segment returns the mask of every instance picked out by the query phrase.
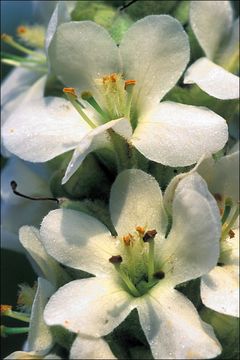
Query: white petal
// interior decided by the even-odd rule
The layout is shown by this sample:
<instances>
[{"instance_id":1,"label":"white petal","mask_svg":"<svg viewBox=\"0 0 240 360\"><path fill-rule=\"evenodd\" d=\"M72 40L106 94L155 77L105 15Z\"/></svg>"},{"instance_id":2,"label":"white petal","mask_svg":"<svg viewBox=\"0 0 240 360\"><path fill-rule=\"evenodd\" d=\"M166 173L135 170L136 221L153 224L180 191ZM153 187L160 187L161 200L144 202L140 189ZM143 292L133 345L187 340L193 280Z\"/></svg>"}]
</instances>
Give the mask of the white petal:
<instances>
[{"instance_id":1,"label":"white petal","mask_svg":"<svg viewBox=\"0 0 240 360\"><path fill-rule=\"evenodd\" d=\"M112 221L117 231L119 236L125 235L134 231L135 231L136 226L142 226L149 230L155 229L159 232L165 234L167 223L167 218L163 207L162 194L157 181L150 175L140 170L132 170L122 171L113 184L110 197L110 209Z\"/></svg>"},{"instance_id":2,"label":"white petal","mask_svg":"<svg viewBox=\"0 0 240 360\"><path fill-rule=\"evenodd\" d=\"M63 83L87 91L92 91L95 87L94 80L108 74L119 72L119 59L118 48L106 30L93 22L87 21L83 21L79 22L71 22L60 25L57 30L49 48L49 55L51 68L62 81Z\"/></svg>"},{"instance_id":3,"label":"white petal","mask_svg":"<svg viewBox=\"0 0 240 360\"><path fill-rule=\"evenodd\" d=\"M207 324L201 321L197 311L189 300L177 291L173 290L164 291L161 287L155 286L149 295L142 298L137 307L141 325L151 348L154 359L206 359L216 357L221 351L221 347L216 338L211 327Z\"/></svg>"},{"instance_id":4,"label":"white petal","mask_svg":"<svg viewBox=\"0 0 240 360\"><path fill-rule=\"evenodd\" d=\"M208 185L209 190L213 194L219 194L223 199L230 198L235 202L239 202L239 151L233 153L223 157L215 161L214 159L210 158L203 161L198 168L198 173L204 178Z\"/></svg>"},{"instance_id":5,"label":"white petal","mask_svg":"<svg viewBox=\"0 0 240 360\"><path fill-rule=\"evenodd\" d=\"M64 1L59 1L61 2L58 2L49 22L48 25L46 32L45 43L45 50L47 54L48 50L48 49L52 39L56 31L58 26L63 23L70 21L70 16L68 12L66 4Z\"/></svg>"},{"instance_id":6,"label":"white petal","mask_svg":"<svg viewBox=\"0 0 240 360\"><path fill-rule=\"evenodd\" d=\"M40 269L45 278L49 280L53 285L57 286L63 283L64 280L67 281L67 278L64 271L54 259L48 255L43 246L41 240L39 231L35 228L30 226L24 226L20 228L19 234L19 238L20 242L34 260Z\"/></svg>"},{"instance_id":7,"label":"white petal","mask_svg":"<svg viewBox=\"0 0 240 360\"><path fill-rule=\"evenodd\" d=\"M149 159L168 166L187 166L197 162L203 155L212 154L223 148L228 138L228 130L226 122L223 118L206 108L187 105L170 102L163 102L156 107L153 111L147 114L141 119L134 133L131 141L141 153Z\"/></svg>"},{"instance_id":8,"label":"white petal","mask_svg":"<svg viewBox=\"0 0 240 360\"><path fill-rule=\"evenodd\" d=\"M201 46L206 54L208 58L213 59L224 37L230 33L233 21L233 13L230 1L198 1L191 1L190 12L190 18L191 26Z\"/></svg>"},{"instance_id":9,"label":"white petal","mask_svg":"<svg viewBox=\"0 0 240 360\"><path fill-rule=\"evenodd\" d=\"M3 126L2 133L4 144L8 150L23 159L28 161L39 162L47 161L69 150L74 149L85 134L89 131L90 127L83 121L78 113L67 100L59 98L50 98L33 102L29 105L17 110L8 120Z\"/></svg>"},{"instance_id":10,"label":"white petal","mask_svg":"<svg viewBox=\"0 0 240 360\"><path fill-rule=\"evenodd\" d=\"M231 59L235 57L237 51L239 56L239 18L234 21L232 29L231 37L225 43L223 47L222 45L221 51L218 58L217 59L217 63L221 65L225 65L231 63Z\"/></svg>"},{"instance_id":11,"label":"white petal","mask_svg":"<svg viewBox=\"0 0 240 360\"><path fill-rule=\"evenodd\" d=\"M171 230L161 249L160 260L160 264L162 263L162 269L166 274L172 284L176 284L196 278L207 273L216 265L219 255L219 242L221 231L221 224L219 210L215 200L208 190L205 182L196 172L182 179L176 189L174 198L172 211L173 221Z\"/></svg>"},{"instance_id":12,"label":"white petal","mask_svg":"<svg viewBox=\"0 0 240 360\"><path fill-rule=\"evenodd\" d=\"M77 336L71 348L70 353L70 359L109 359L107 360L113 359L117 359L112 352L108 344L104 339L100 338L94 338L79 336Z\"/></svg>"},{"instance_id":13,"label":"white petal","mask_svg":"<svg viewBox=\"0 0 240 360\"><path fill-rule=\"evenodd\" d=\"M184 70L189 60L189 45L187 36L179 22L175 19L167 15L150 15L136 22L126 33L120 45L120 52L123 58L124 72L124 76L129 79L133 79L137 81L134 91L134 104L139 112L144 108L149 107L152 103L157 104L169 90L174 86Z\"/></svg>"},{"instance_id":14,"label":"white petal","mask_svg":"<svg viewBox=\"0 0 240 360\"><path fill-rule=\"evenodd\" d=\"M196 83L203 91L212 96L219 99L225 100L230 99L234 99L239 97L239 77L225 70L225 69L209 60L206 58L201 58L188 68L185 74L184 83L189 84Z\"/></svg>"},{"instance_id":15,"label":"white petal","mask_svg":"<svg viewBox=\"0 0 240 360\"><path fill-rule=\"evenodd\" d=\"M26 103L30 100L32 101L40 98L43 96L44 88L46 81L46 76L44 76L39 79L39 75L32 71L22 68L17 68L10 72L10 73L1 86L1 98L2 110L1 114L2 118L1 120L2 124L5 122L10 115L16 108L24 103Z\"/></svg>"},{"instance_id":16,"label":"white petal","mask_svg":"<svg viewBox=\"0 0 240 360\"><path fill-rule=\"evenodd\" d=\"M46 307L44 315L45 320L48 325L60 325L73 332L94 337L100 337L109 333L123 321L134 307L131 303L133 298L124 290L112 280L108 278L88 278L90 279L76 280L71 282L59 289L52 297Z\"/></svg>"},{"instance_id":17,"label":"white petal","mask_svg":"<svg viewBox=\"0 0 240 360\"><path fill-rule=\"evenodd\" d=\"M84 213L67 209L56 209L58 210L51 211L43 220L40 232L43 244L47 252L54 258L65 265L97 275L105 274L114 270L113 266L109 262L109 258L113 255L117 255L115 252L115 241L106 227L96 219Z\"/></svg>"},{"instance_id":18,"label":"white petal","mask_svg":"<svg viewBox=\"0 0 240 360\"><path fill-rule=\"evenodd\" d=\"M4 358L4 360L8 360L12 359L21 360L32 359L34 360L39 359L39 356L36 355L35 352L16 351L12 353L11 354Z\"/></svg>"},{"instance_id":19,"label":"white petal","mask_svg":"<svg viewBox=\"0 0 240 360\"><path fill-rule=\"evenodd\" d=\"M222 266L224 267L216 266L209 274L202 277L201 286L201 295L202 301L204 305L218 312L235 317L239 317L239 267L235 265Z\"/></svg>"},{"instance_id":20,"label":"white petal","mask_svg":"<svg viewBox=\"0 0 240 360\"><path fill-rule=\"evenodd\" d=\"M81 140L80 145L76 149L68 166L64 177L62 180L62 184L66 183L69 179L75 172L80 166L87 155L98 148L102 148L106 146L109 140L106 131L109 129L111 129L127 139L131 137L132 131L130 122L124 118L120 118L122 119L113 120L106 123L88 132L86 136Z\"/></svg>"},{"instance_id":21,"label":"white petal","mask_svg":"<svg viewBox=\"0 0 240 360\"><path fill-rule=\"evenodd\" d=\"M46 354L50 350L53 345L53 338L50 330L44 321L43 316L43 311L48 300L55 290L53 286L47 281L45 279L39 278L38 281L38 286L32 308L30 323L30 328L28 337L28 341L29 351L34 351L40 354Z\"/></svg>"}]
</instances>

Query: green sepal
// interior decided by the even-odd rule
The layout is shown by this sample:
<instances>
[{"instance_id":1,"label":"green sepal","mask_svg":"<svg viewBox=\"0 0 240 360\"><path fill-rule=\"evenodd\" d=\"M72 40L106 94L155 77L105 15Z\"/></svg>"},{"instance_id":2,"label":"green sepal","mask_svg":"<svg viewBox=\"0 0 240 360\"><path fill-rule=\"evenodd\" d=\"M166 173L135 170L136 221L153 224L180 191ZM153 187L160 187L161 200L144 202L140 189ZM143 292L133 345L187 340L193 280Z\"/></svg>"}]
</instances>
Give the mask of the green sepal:
<instances>
[{"instance_id":1,"label":"green sepal","mask_svg":"<svg viewBox=\"0 0 240 360\"><path fill-rule=\"evenodd\" d=\"M125 12L134 20L138 20L148 15L157 14L170 14L173 10L176 5L177 5L178 1L174 1L170 0L166 1L142 0L138 0L125 9Z\"/></svg>"},{"instance_id":2,"label":"green sepal","mask_svg":"<svg viewBox=\"0 0 240 360\"><path fill-rule=\"evenodd\" d=\"M61 326L51 326L50 329L56 343L62 347L68 350L70 350L71 347L74 340L76 336L77 335L67 330Z\"/></svg>"},{"instance_id":3,"label":"green sepal","mask_svg":"<svg viewBox=\"0 0 240 360\"><path fill-rule=\"evenodd\" d=\"M115 356L119 359L153 359L149 345L140 324L139 319L138 313L135 308L122 323L118 327L114 329L112 333L105 336L105 339L108 343Z\"/></svg>"},{"instance_id":4,"label":"green sepal","mask_svg":"<svg viewBox=\"0 0 240 360\"><path fill-rule=\"evenodd\" d=\"M127 14L123 13L121 14L119 14L114 21L110 29L110 33L112 37L118 45L120 43L122 38L125 33L133 23L133 22L129 16Z\"/></svg>"},{"instance_id":5,"label":"green sepal","mask_svg":"<svg viewBox=\"0 0 240 360\"><path fill-rule=\"evenodd\" d=\"M78 200L86 198L104 198L109 195L110 187L110 182L107 175L101 166L98 160L92 152L85 159L82 164L79 168L63 186L61 183L61 181L64 175L66 169L66 165L65 160L62 164L61 168L55 172L51 180L50 185L52 193L54 197L65 197Z\"/></svg>"}]
</instances>

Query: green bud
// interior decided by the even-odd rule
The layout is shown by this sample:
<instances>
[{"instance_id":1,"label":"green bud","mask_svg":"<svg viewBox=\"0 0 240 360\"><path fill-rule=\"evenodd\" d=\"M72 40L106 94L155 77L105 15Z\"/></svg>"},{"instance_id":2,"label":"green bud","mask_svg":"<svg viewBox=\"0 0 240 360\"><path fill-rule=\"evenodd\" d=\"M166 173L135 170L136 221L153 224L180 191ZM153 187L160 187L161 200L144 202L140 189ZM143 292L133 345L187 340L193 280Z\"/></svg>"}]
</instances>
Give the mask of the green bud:
<instances>
[{"instance_id":1,"label":"green bud","mask_svg":"<svg viewBox=\"0 0 240 360\"><path fill-rule=\"evenodd\" d=\"M167 0L169 1L164 1L144 0L138 0L131 5L125 9L125 11L132 19L137 20L144 17L148 15L157 14L170 14L173 9L177 3L177 1Z\"/></svg>"},{"instance_id":2,"label":"green bud","mask_svg":"<svg viewBox=\"0 0 240 360\"><path fill-rule=\"evenodd\" d=\"M130 17L127 14L123 13L118 16L117 16L111 27L110 32L111 35L117 44L119 44L120 43L123 36L128 29L133 23L133 22Z\"/></svg>"}]
</instances>

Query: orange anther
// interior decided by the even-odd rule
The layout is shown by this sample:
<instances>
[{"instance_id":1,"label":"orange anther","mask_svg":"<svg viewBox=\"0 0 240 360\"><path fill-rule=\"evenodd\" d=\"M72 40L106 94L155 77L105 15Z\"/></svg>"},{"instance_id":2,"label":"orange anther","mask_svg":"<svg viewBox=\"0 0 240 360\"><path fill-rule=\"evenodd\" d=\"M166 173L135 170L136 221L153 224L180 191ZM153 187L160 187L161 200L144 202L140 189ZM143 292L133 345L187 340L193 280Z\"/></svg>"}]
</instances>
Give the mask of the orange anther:
<instances>
[{"instance_id":1,"label":"orange anther","mask_svg":"<svg viewBox=\"0 0 240 360\"><path fill-rule=\"evenodd\" d=\"M19 26L17 29L17 33L20 34L28 32L27 31L26 27L24 26Z\"/></svg>"},{"instance_id":2,"label":"orange anther","mask_svg":"<svg viewBox=\"0 0 240 360\"><path fill-rule=\"evenodd\" d=\"M70 88L72 87L66 88L68 87L64 88L63 87L63 92L71 95L75 97L77 97L75 90L75 88Z\"/></svg>"},{"instance_id":3,"label":"orange anther","mask_svg":"<svg viewBox=\"0 0 240 360\"><path fill-rule=\"evenodd\" d=\"M130 246L131 245L131 241L133 238L134 237L130 234L129 234L125 236L123 236L124 245L125 243L126 246Z\"/></svg>"},{"instance_id":4,"label":"orange anther","mask_svg":"<svg viewBox=\"0 0 240 360\"><path fill-rule=\"evenodd\" d=\"M2 313L7 311L12 310L12 306L10 305L0 305L0 312Z\"/></svg>"},{"instance_id":5,"label":"orange anther","mask_svg":"<svg viewBox=\"0 0 240 360\"><path fill-rule=\"evenodd\" d=\"M136 84L136 80L125 80L125 90L127 86L131 85L135 85Z\"/></svg>"},{"instance_id":6,"label":"orange anther","mask_svg":"<svg viewBox=\"0 0 240 360\"><path fill-rule=\"evenodd\" d=\"M139 235L143 236L145 232L145 229L143 227L139 226L138 226L137 225L136 230L139 234Z\"/></svg>"}]
</instances>

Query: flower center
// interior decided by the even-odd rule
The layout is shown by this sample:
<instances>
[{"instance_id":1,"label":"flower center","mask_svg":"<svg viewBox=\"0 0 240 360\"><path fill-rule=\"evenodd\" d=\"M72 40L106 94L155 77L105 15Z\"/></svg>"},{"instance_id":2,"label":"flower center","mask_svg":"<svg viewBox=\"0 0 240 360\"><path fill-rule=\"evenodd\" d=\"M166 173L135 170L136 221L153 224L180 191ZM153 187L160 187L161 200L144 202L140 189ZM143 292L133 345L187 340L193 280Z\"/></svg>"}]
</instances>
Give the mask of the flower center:
<instances>
[{"instance_id":1,"label":"flower center","mask_svg":"<svg viewBox=\"0 0 240 360\"><path fill-rule=\"evenodd\" d=\"M128 291L135 297L141 296L150 290L158 282L166 276L163 271L156 266L154 255L154 240L157 233L155 229L146 231L144 227L137 226L134 232L126 234L125 236L118 238L118 245L121 255L113 256L108 260L115 266L115 268Z\"/></svg>"},{"instance_id":2,"label":"flower center","mask_svg":"<svg viewBox=\"0 0 240 360\"><path fill-rule=\"evenodd\" d=\"M129 118L130 122L133 116L131 109L133 93L133 88L136 83L136 80L124 80L122 74L114 73L95 80L95 82L99 96L99 102L96 100L91 92L87 91L82 92L79 99L74 88L64 88L63 91L67 97L86 122L93 128L96 127L94 120L88 117L84 106L81 102L83 100L89 104L96 114L98 119L100 117L100 123L105 123L109 121L123 117Z\"/></svg>"}]
</instances>

